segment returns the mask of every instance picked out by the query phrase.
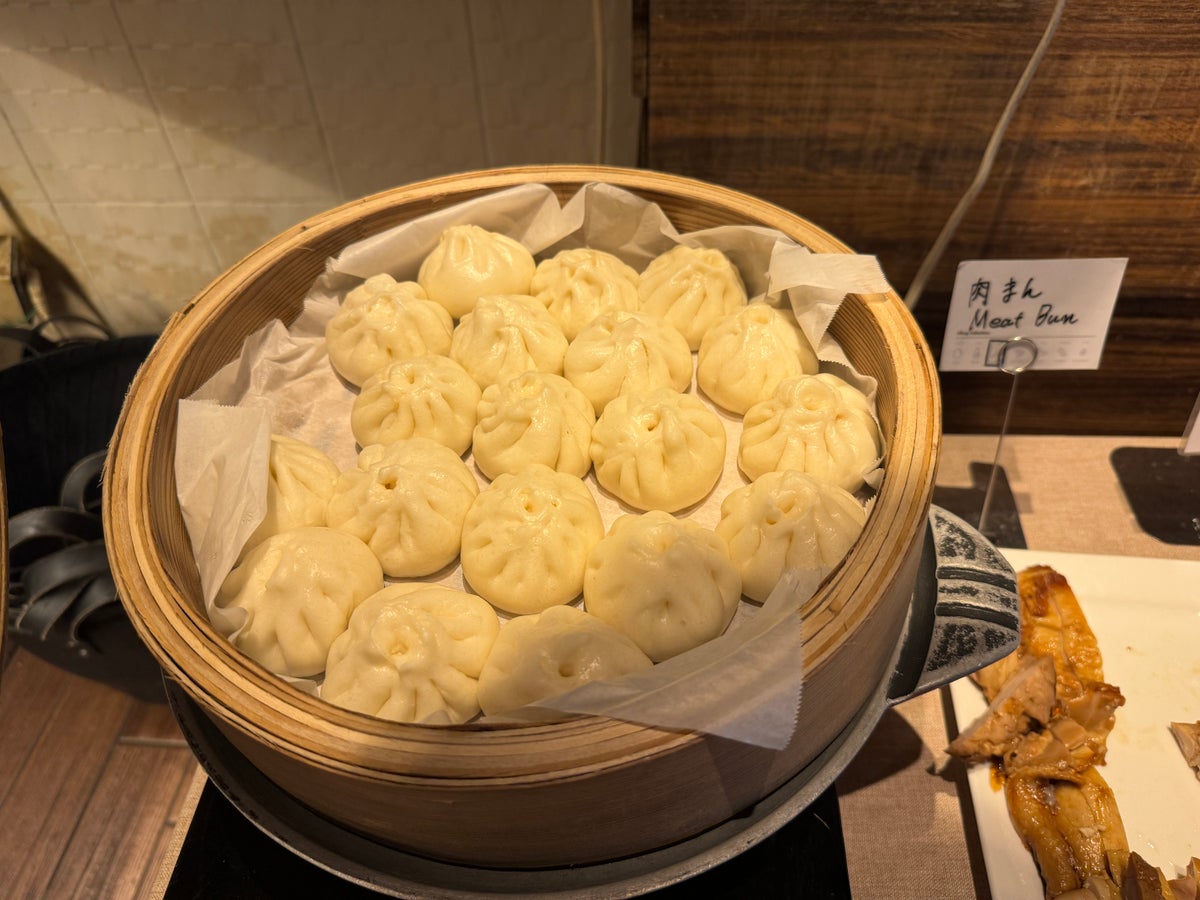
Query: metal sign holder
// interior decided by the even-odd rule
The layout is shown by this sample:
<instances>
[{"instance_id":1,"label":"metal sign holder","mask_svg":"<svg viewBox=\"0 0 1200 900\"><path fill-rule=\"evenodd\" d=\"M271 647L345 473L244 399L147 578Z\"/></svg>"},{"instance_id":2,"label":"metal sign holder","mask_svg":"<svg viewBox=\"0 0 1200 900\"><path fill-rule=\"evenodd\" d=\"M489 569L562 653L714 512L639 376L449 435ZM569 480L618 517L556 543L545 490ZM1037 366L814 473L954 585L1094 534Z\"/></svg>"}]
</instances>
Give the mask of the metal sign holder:
<instances>
[{"instance_id":1,"label":"metal sign holder","mask_svg":"<svg viewBox=\"0 0 1200 900\"><path fill-rule=\"evenodd\" d=\"M1013 376L1009 397L997 443L995 456L990 470L977 529L983 534L988 537L987 522L991 507L1000 458L1015 403L1020 374L1032 367L1038 356L1038 346L1032 339L1022 336L1014 336L1006 341L1000 349L997 364L999 370Z\"/></svg>"}]
</instances>

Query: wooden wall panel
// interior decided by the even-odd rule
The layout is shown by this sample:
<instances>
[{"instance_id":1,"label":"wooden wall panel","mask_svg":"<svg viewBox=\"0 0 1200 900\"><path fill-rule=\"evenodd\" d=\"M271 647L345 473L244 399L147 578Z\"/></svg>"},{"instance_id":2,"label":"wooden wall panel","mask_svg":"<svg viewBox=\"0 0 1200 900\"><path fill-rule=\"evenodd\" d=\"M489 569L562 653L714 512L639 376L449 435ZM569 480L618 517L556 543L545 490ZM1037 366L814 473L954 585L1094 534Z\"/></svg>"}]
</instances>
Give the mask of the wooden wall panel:
<instances>
[{"instance_id":1,"label":"wooden wall panel","mask_svg":"<svg viewBox=\"0 0 1200 900\"><path fill-rule=\"evenodd\" d=\"M1052 0L838 3L813 0L650 0L639 9L645 34L646 166L718 182L763 197L804 215L860 251L877 255L894 286L903 295L928 247L972 178L993 126L1052 12ZM937 354L957 262L980 258L1130 257L1102 368L1094 373L1030 372L1012 426L1020 432L1180 434L1200 388L1200 228L1200 19L1189 5L1133 0L1117 7L1094 0L1069 2L1056 37L1008 132L992 174L925 290L916 315ZM1006 375L942 375L947 431L995 431L1010 387Z\"/></svg>"}]
</instances>

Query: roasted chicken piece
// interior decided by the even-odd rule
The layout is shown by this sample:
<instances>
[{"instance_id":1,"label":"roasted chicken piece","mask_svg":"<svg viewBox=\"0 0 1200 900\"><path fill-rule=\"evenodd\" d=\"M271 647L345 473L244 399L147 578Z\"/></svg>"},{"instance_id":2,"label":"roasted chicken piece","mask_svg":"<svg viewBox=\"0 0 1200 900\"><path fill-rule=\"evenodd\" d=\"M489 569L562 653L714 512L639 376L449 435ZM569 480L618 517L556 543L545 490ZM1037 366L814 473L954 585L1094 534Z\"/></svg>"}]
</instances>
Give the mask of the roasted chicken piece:
<instances>
[{"instance_id":1,"label":"roasted chicken piece","mask_svg":"<svg viewBox=\"0 0 1200 900\"><path fill-rule=\"evenodd\" d=\"M1047 896L1053 898L1080 887L1083 879L1076 870L1070 845L1058 826L1054 812L1053 788L1047 780L1034 776L1007 776L1004 783L1006 799L1012 821L1020 837L1033 853L1046 888Z\"/></svg>"},{"instance_id":2,"label":"roasted chicken piece","mask_svg":"<svg viewBox=\"0 0 1200 900\"><path fill-rule=\"evenodd\" d=\"M1021 647L1027 655L1051 656L1055 662L1059 697L1070 698L1083 692L1088 684L1103 681L1102 660L1099 647L1074 594L1064 576L1047 566L1034 566L1024 570L1017 576L1023 611Z\"/></svg>"},{"instance_id":3,"label":"roasted chicken piece","mask_svg":"<svg viewBox=\"0 0 1200 900\"><path fill-rule=\"evenodd\" d=\"M1043 730L1026 732L1004 755L1005 771L1078 782L1088 769L1104 763L1107 750L1107 737L1115 721L1115 710L1125 702L1118 688L1098 681L1085 693L1070 701L1056 700L1054 711Z\"/></svg>"},{"instance_id":4,"label":"roasted chicken piece","mask_svg":"<svg viewBox=\"0 0 1200 900\"><path fill-rule=\"evenodd\" d=\"M1121 888L1115 885L1107 878L1088 877L1081 887L1059 895L1055 900L1121 900Z\"/></svg>"},{"instance_id":5,"label":"roasted chicken piece","mask_svg":"<svg viewBox=\"0 0 1200 900\"><path fill-rule=\"evenodd\" d=\"M1198 900L1200 896L1200 859L1193 858L1182 875L1171 879L1164 873L1147 862L1135 852L1131 854L1122 887L1121 900Z\"/></svg>"},{"instance_id":6,"label":"roasted chicken piece","mask_svg":"<svg viewBox=\"0 0 1200 900\"><path fill-rule=\"evenodd\" d=\"M1174 722L1170 723L1170 729L1188 765L1197 770L1197 774L1200 775L1200 720L1195 723L1186 723Z\"/></svg>"},{"instance_id":7,"label":"roasted chicken piece","mask_svg":"<svg viewBox=\"0 0 1200 900\"><path fill-rule=\"evenodd\" d=\"M950 752L971 762L981 762L994 757L1003 757L1013 750L1028 734L1031 727L1036 723L1045 726L1050 720L1055 704L1055 676L1053 660L1049 657L1027 657L995 694L987 710L963 730L950 746Z\"/></svg>"},{"instance_id":8,"label":"roasted chicken piece","mask_svg":"<svg viewBox=\"0 0 1200 900\"><path fill-rule=\"evenodd\" d=\"M1005 781L1006 798L1014 825L1022 839L1034 853L1049 897L1056 897L1091 883L1109 888L1115 894L1123 878L1129 855L1124 827L1111 790L1094 767L1081 775L1078 783L1052 780L1020 773L1008 776Z\"/></svg>"},{"instance_id":9,"label":"roasted chicken piece","mask_svg":"<svg viewBox=\"0 0 1200 900\"><path fill-rule=\"evenodd\" d=\"M1171 887L1165 875L1160 870L1146 862L1140 855L1133 853L1122 883L1122 900L1170 900L1172 893Z\"/></svg>"},{"instance_id":10,"label":"roasted chicken piece","mask_svg":"<svg viewBox=\"0 0 1200 900\"><path fill-rule=\"evenodd\" d=\"M1100 649L1074 594L1064 577L1047 566L1034 566L1017 573L1021 609L1021 641L1012 654L972 675L991 705L986 713L966 728L952 744L949 751L972 762L999 756L1005 773L1077 781L1088 768L1104 763L1108 736L1115 721L1115 712L1125 701L1118 688L1104 682Z\"/></svg>"},{"instance_id":11,"label":"roasted chicken piece","mask_svg":"<svg viewBox=\"0 0 1200 900\"><path fill-rule=\"evenodd\" d=\"M1193 857L1187 866L1184 874L1177 878L1168 880L1173 890L1175 896L1170 900L1200 900L1200 859Z\"/></svg>"},{"instance_id":12,"label":"roasted chicken piece","mask_svg":"<svg viewBox=\"0 0 1200 900\"><path fill-rule=\"evenodd\" d=\"M1015 652L970 676L979 685L989 703L1030 657L1048 657L1054 662L1057 696L1065 701L1085 694L1089 685L1103 681L1102 660L1098 644L1072 590L1063 576L1048 566L1033 566L1020 571L1017 578L1021 607L1021 639Z\"/></svg>"},{"instance_id":13,"label":"roasted chicken piece","mask_svg":"<svg viewBox=\"0 0 1200 900\"><path fill-rule=\"evenodd\" d=\"M974 762L996 759L1005 782L1006 801L1016 830L1035 857L1049 897L1119 897L1130 855L1123 825L1110 789L1095 767L1104 763L1108 737L1124 699L1118 688L1104 681L1099 645L1067 580L1048 566L1034 566L1017 573L1021 608L1021 641L1013 654L972 675L989 702L989 708L950 744L950 752Z\"/></svg>"}]
</instances>

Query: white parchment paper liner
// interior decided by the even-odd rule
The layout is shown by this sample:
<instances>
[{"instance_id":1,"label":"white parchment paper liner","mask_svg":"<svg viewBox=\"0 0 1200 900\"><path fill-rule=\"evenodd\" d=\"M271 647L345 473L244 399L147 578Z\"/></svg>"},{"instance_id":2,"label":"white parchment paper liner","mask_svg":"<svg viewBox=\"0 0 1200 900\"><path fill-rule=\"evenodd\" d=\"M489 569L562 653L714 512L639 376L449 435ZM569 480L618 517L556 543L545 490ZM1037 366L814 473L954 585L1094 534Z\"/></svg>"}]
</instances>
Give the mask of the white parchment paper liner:
<instances>
[{"instance_id":1,"label":"white parchment paper liner","mask_svg":"<svg viewBox=\"0 0 1200 900\"><path fill-rule=\"evenodd\" d=\"M215 609L213 598L265 510L268 435L283 432L322 449L343 469L353 466L358 452L349 428L349 411L356 393L334 374L324 346L324 329L346 292L376 273L387 272L399 280L414 280L420 264L448 225L471 223L517 238L537 256L580 245L610 251L638 269L677 243L721 249L740 267L749 295L791 306L823 365L874 398L875 381L855 371L827 329L846 293L881 294L891 290L874 257L813 253L775 230L753 226L724 226L680 235L658 206L610 184L588 184L563 205L545 185L523 185L464 202L357 242L326 262L326 270L306 296L303 310L290 328L277 321L246 338L239 356L180 404L176 465L179 498L196 555L206 606L215 624L231 633L242 626L242 613ZM792 737L802 690L802 618L798 612L815 591L824 573L788 572L761 609L745 601L726 635L654 667L650 672L613 683L591 684L517 713L522 718L565 712L607 715L656 726L702 731L770 748L783 748ZM710 528L716 525L723 496L746 482L735 464L741 419L718 410L728 429L726 463L721 481L707 500L683 513ZM635 512L600 490L589 474L607 528L620 514ZM457 567L424 580L468 590ZM288 679L305 690L320 691L316 679ZM883 470L877 469L867 484L876 488ZM476 469L481 488L488 483Z\"/></svg>"}]
</instances>

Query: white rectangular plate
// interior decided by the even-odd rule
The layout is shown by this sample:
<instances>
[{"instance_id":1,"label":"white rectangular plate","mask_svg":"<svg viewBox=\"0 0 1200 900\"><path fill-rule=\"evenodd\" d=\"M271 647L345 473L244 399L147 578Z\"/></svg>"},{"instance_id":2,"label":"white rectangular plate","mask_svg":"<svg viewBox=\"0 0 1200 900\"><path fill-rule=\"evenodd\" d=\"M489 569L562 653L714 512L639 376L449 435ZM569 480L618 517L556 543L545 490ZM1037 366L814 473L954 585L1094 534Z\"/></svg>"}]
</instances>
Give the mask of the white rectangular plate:
<instances>
[{"instance_id":1,"label":"white rectangular plate","mask_svg":"<svg viewBox=\"0 0 1200 900\"><path fill-rule=\"evenodd\" d=\"M1001 550L1016 570L1039 564L1049 565L1067 578L1099 643L1106 681L1119 687L1126 698L1108 740L1107 764L1100 770L1114 793L1131 848L1173 878L1192 856L1200 856L1200 781L1186 764L1168 728L1169 721L1200 721L1200 562L1018 550ZM968 778L993 900L1041 900L1044 889L1032 857L1012 828L1002 790L993 785L988 765L971 766ZM986 708L980 690L964 678L949 686L956 719L963 728Z\"/></svg>"}]
</instances>

